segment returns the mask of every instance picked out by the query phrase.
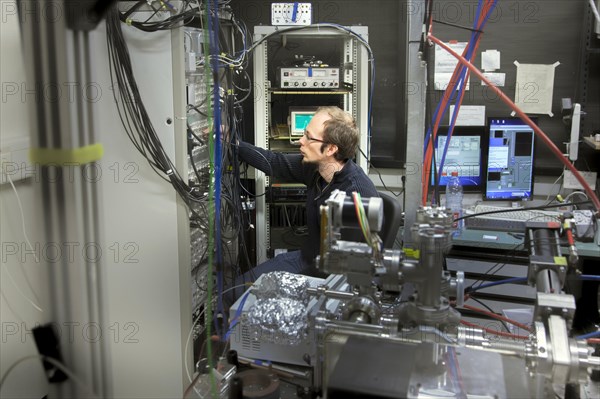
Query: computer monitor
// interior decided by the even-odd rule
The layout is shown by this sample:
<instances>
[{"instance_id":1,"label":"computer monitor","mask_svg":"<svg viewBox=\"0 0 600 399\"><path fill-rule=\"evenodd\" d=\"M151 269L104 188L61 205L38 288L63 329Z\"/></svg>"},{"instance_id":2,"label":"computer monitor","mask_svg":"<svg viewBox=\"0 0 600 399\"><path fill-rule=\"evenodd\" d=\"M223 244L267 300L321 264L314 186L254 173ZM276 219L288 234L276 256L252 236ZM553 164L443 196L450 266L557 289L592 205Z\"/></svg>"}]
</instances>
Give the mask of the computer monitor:
<instances>
[{"instance_id":1,"label":"computer monitor","mask_svg":"<svg viewBox=\"0 0 600 399\"><path fill-rule=\"evenodd\" d=\"M488 125L486 183L484 199L489 200L529 200L533 194L534 143L534 130L519 118L506 118L489 117Z\"/></svg>"},{"instance_id":2,"label":"computer monitor","mask_svg":"<svg viewBox=\"0 0 600 399\"><path fill-rule=\"evenodd\" d=\"M447 182L453 171L457 171L464 191L471 192L479 192L483 191L483 175L482 146L485 135L485 127L463 126L456 126L451 137L446 154L442 170L442 175L439 182L440 191L444 193ZM436 165L438 172L448 135L448 127L441 126L438 130L435 143L435 149ZM435 179L432 168L431 184L434 185Z\"/></svg>"},{"instance_id":3,"label":"computer monitor","mask_svg":"<svg viewBox=\"0 0 600 399\"><path fill-rule=\"evenodd\" d=\"M302 136L304 132L310 121L316 112L318 107L312 107L290 107L289 112L290 122L289 120L290 130L290 136Z\"/></svg>"}]
</instances>

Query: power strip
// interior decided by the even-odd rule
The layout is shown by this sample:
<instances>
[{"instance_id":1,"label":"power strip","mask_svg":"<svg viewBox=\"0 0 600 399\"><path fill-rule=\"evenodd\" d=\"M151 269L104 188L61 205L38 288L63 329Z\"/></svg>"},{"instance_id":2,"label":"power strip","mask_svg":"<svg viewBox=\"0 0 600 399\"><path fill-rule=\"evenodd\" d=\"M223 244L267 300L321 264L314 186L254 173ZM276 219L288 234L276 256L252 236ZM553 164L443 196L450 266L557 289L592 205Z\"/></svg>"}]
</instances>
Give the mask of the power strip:
<instances>
[{"instance_id":1,"label":"power strip","mask_svg":"<svg viewBox=\"0 0 600 399\"><path fill-rule=\"evenodd\" d=\"M579 182L574 176L570 170L566 169L564 173L564 182L563 186L565 189L569 189L582 190L583 188ZM580 171L586 182L590 185L594 191L596 186L597 172L586 172Z\"/></svg>"},{"instance_id":2,"label":"power strip","mask_svg":"<svg viewBox=\"0 0 600 399\"><path fill-rule=\"evenodd\" d=\"M594 237L595 232L593 228L593 212L590 210L573 210L573 216L575 227L575 234L578 240L583 241L592 241Z\"/></svg>"},{"instance_id":3,"label":"power strip","mask_svg":"<svg viewBox=\"0 0 600 399\"><path fill-rule=\"evenodd\" d=\"M271 24L274 26L304 26L312 24L312 7L311 3L272 3L271 8Z\"/></svg>"}]
</instances>

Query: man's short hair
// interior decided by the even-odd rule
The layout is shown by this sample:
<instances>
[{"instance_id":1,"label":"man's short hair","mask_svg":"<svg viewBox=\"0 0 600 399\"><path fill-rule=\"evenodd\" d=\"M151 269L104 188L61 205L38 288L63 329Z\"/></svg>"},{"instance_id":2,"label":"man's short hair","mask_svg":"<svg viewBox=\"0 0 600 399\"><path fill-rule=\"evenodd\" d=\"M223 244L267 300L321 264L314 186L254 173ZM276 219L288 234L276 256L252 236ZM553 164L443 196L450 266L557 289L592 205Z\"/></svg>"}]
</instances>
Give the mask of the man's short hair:
<instances>
[{"instance_id":1,"label":"man's short hair","mask_svg":"<svg viewBox=\"0 0 600 399\"><path fill-rule=\"evenodd\" d=\"M357 152L359 141L359 133L354 119L350 114L335 106L324 106L317 109L317 113L323 112L328 114L331 118L324 122L323 140L328 143L336 145L339 149L334 155L335 159L339 161L344 161L353 158Z\"/></svg>"}]
</instances>

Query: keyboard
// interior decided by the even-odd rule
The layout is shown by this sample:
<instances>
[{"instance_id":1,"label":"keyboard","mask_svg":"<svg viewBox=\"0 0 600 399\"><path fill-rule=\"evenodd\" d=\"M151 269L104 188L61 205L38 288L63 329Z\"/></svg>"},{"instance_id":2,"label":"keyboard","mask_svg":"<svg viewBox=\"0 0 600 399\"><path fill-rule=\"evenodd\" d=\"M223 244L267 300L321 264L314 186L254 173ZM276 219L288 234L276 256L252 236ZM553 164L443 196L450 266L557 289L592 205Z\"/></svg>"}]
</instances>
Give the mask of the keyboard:
<instances>
[{"instance_id":1,"label":"keyboard","mask_svg":"<svg viewBox=\"0 0 600 399\"><path fill-rule=\"evenodd\" d=\"M524 232L526 223L529 222L556 222L560 220L561 212L541 210L529 210L525 208L512 208L478 204L474 210L465 212L465 215L499 211L507 211L497 213L470 217L465 219L465 226L470 229L516 232Z\"/></svg>"}]
</instances>

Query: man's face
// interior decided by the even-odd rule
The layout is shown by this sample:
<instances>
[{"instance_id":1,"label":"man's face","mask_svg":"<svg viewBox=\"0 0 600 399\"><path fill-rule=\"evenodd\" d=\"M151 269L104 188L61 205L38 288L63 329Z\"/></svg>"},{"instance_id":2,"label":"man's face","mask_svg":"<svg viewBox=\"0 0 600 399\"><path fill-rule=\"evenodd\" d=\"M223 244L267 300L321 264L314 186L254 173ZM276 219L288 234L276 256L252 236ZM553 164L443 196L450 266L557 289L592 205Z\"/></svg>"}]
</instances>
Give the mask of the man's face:
<instances>
[{"instance_id":1,"label":"man's face","mask_svg":"<svg viewBox=\"0 0 600 399\"><path fill-rule=\"evenodd\" d=\"M321 112L314 115L307 127L303 136L300 140L300 151L303 156L303 162L314 163L319 163L327 158L328 158L332 145L325 143L323 138L324 126L324 122L331 118L326 112ZM320 150L325 146L324 151Z\"/></svg>"}]
</instances>

